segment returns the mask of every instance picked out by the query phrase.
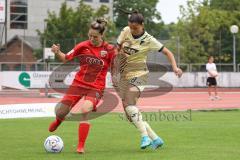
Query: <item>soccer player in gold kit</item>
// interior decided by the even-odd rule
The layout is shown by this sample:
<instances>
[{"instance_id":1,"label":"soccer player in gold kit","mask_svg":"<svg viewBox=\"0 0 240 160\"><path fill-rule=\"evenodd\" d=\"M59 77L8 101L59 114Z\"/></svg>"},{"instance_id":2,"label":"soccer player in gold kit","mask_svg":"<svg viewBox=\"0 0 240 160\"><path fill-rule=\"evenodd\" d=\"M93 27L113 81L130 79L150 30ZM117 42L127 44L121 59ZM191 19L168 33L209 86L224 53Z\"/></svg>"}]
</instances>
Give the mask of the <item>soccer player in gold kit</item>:
<instances>
[{"instance_id":1,"label":"soccer player in gold kit","mask_svg":"<svg viewBox=\"0 0 240 160\"><path fill-rule=\"evenodd\" d=\"M121 32L117 40L119 53L118 56L118 65L119 69L118 78L119 76L118 82L114 84L119 92L123 105L125 112L129 119L136 127L140 132L142 137L141 142L141 149L144 149L149 146L152 146L153 149L160 147L164 144L163 140L155 133L147 122L142 119L141 113L136 105L138 99L146 84L147 80L148 71L146 63L148 53L152 51L157 51L161 52L166 55L172 66L173 70L178 77L182 76L182 71L179 67L178 69L173 53L165 47L158 41L144 30L144 18L142 14L136 11L130 15L128 21L128 25Z\"/></svg>"}]
</instances>

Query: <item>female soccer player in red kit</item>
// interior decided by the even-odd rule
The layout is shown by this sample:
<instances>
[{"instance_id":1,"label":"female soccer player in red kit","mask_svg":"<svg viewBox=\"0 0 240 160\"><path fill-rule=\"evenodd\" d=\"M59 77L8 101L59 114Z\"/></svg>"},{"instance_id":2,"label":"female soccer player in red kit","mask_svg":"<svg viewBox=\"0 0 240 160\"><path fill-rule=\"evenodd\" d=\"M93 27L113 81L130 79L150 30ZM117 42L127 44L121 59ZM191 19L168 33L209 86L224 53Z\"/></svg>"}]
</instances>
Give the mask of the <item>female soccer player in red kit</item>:
<instances>
[{"instance_id":1,"label":"female soccer player in red kit","mask_svg":"<svg viewBox=\"0 0 240 160\"><path fill-rule=\"evenodd\" d=\"M65 95L59 104L56 110L56 120L50 124L49 129L50 133L51 132L55 131L62 122L66 116L78 101L84 97L84 103L79 111L84 117L91 111L96 110L96 106L101 98L105 87L105 80L107 72L110 66L112 60L115 54L115 50L114 47L103 40L103 37L105 29L106 21L102 19L99 19L91 23L88 34L89 39L78 44L69 52L65 54L60 51L60 46L53 44L52 48L52 52L56 54L61 61L66 62L71 60L75 58L79 58L80 69L77 73L71 85L67 91ZM84 153L84 147L89 131L90 127L90 123L86 121L81 121L79 125L78 136L78 140L77 153Z\"/></svg>"}]
</instances>

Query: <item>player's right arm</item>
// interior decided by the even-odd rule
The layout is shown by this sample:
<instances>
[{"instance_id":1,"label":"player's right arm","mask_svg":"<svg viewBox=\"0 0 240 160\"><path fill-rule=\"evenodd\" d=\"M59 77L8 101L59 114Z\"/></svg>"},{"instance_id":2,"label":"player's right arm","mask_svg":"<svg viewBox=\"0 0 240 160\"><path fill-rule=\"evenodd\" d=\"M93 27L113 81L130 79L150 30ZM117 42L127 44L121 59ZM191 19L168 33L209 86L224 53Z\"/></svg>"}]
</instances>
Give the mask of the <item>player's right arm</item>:
<instances>
[{"instance_id":1,"label":"player's right arm","mask_svg":"<svg viewBox=\"0 0 240 160\"><path fill-rule=\"evenodd\" d=\"M126 34L126 33L128 29L128 27L127 27L123 28L123 29L117 39L117 48L119 53L122 48L122 45L124 41Z\"/></svg>"},{"instance_id":2,"label":"player's right arm","mask_svg":"<svg viewBox=\"0 0 240 160\"><path fill-rule=\"evenodd\" d=\"M77 45L70 51L66 54L62 52L61 53L60 46L58 43L57 45L55 44L52 45L52 49L51 49L54 54L64 63L68 62L66 61L71 61L73 59L77 57L81 54L81 50L84 44L85 43L80 43Z\"/></svg>"},{"instance_id":3,"label":"player's right arm","mask_svg":"<svg viewBox=\"0 0 240 160\"><path fill-rule=\"evenodd\" d=\"M64 53L62 51L61 53L60 46L59 44L53 44L51 48L51 51L64 63L68 62L67 61L67 60Z\"/></svg>"}]
</instances>

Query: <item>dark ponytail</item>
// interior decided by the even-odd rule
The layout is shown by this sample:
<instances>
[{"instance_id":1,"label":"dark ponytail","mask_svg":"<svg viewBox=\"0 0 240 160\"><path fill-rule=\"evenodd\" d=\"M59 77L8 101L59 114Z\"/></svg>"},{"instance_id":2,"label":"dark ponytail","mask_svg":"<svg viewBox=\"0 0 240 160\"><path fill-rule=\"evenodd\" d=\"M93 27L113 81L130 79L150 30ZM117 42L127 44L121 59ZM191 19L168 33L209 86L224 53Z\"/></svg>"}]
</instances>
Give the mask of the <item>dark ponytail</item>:
<instances>
[{"instance_id":1,"label":"dark ponytail","mask_svg":"<svg viewBox=\"0 0 240 160\"><path fill-rule=\"evenodd\" d=\"M98 18L96 21L92 22L90 27L92 28L90 29L98 30L99 33L102 34L104 33L107 23L107 22L108 21L103 18Z\"/></svg>"},{"instance_id":2,"label":"dark ponytail","mask_svg":"<svg viewBox=\"0 0 240 160\"><path fill-rule=\"evenodd\" d=\"M130 11L125 10L121 8L118 8L119 11L125 14L129 15L128 20L128 22L132 23L143 24L144 22L144 17L138 10Z\"/></svg>"},{"instance_id":3,"label":"dark ponytail","mask_svg":"<svg viewBox=\"0 0 240 160\"><path fill-rule=\"evenodd\" d=\"M132 23L143 24L144 23L144 19L143 15L136 10L132 12L128 19L128 22Z\"/></svg>"}]
</instances>

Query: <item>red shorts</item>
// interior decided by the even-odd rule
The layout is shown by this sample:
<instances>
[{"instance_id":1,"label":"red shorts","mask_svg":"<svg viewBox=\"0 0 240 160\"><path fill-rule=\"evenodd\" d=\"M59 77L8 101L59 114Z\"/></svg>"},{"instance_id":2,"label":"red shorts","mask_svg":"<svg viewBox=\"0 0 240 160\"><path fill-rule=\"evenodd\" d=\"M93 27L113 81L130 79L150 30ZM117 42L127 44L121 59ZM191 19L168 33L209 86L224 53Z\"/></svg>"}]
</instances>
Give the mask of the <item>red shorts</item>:
<instances>
[{"instance_id":1,"label":"red shorts","mask_svg":"<svg viewBox=\"0 0 240 160\"><path fill-rule=\"evenodd\" d=\"M73 108L78 102L78 101L84 97L85 100L88 100L92 102L93 104L93 111L96 111L96 107L100 100L103 94L103 91L91 88L89 88L82 86L71 85L67 91L65 95L61 101L61 103L62 103L69 106L71 108Z\"/></svg>"}]
</instances>

